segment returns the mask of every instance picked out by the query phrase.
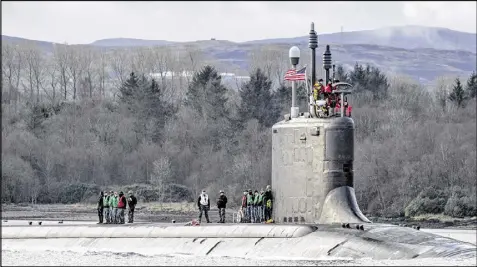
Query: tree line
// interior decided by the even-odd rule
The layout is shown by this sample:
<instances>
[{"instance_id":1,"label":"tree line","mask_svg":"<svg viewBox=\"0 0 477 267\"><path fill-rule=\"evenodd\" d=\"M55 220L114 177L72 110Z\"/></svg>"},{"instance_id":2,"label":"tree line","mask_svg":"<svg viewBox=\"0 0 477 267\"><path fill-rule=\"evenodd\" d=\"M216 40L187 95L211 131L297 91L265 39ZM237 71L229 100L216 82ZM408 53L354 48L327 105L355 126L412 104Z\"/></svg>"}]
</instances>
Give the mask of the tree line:
<instances>
[{"instance_id":1,"label":"tree line","mask_svg":"<svg viewBox=\"0 0 477 267\"><path fill-rule=\"evenodd\" d=\"M2 47L2 75L2 202L71 203L93 200L100 189L121 188L135 190L142 201L191 201L204 187L210 192L227 191L230 199L238 205L240 193L247 188L264 188L271 181L271 126L288 113L291 102L291 88L284 82L277 83L270 75L272 70L259 68L267 63L255 64L250 74L250 80L240 86L238 92L225 86L216 68L206 63L196 51L190 50L172 60L163 48L136 51L135 58L122 51L114 51L109 55L82 47L67 46L57 47L49 58L37 57L35 48ZM336 77L353 85L356 93L350 97L356 127L355 184L358 201L367 214L385 216L414 215L422 213L444 213L456 216L475 216L476 126L475 118L476 74L472 74L464 85L460 80L438 79L430 91L407 77L388 77L372 66L357 64L349 71L338 65ZM303 111L307 105L306 90L302 84L297 90L298 102ZM176 78L164 75L171 67L179 70ZM82 67L69 66L78 61ZM108 85L113 94L106 95ZM189 69L194 75L184 74ZM163 75L150 77L157 72ZM116 75L117 79L106 79Z\"/></svg>"}]
</instances>

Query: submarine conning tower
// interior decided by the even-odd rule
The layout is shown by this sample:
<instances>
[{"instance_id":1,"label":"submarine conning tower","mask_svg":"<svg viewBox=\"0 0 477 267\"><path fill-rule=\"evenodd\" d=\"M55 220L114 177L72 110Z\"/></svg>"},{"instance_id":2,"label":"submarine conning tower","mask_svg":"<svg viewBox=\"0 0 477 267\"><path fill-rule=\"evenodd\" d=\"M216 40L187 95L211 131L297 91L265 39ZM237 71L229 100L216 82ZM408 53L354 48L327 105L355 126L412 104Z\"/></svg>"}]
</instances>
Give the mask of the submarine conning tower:
<instances>
[{"instance_id":1,"label":"submarine conning tower","mask_svg":"<svg viewBox=\"0 0 477 267\"><path fill-rule=\"evenodd\" d=\"M320 224L343 223L371 223L360 210L356 199L353 182L354 138L354 120L350 117L344 116L342 108L341 113L326 117L313 116L310 112L298 113L299 117L293 118L287 114L284 120L277 123L272 127L272 191L274 195L273 216L274 221L278 223L293 223ZM310 33L310 41L309 48L312 49L311 80L315 82L315 49L318 44L317 36L312 22ZM324 80L329 81L329 70L333 64L329 45L327 45L323 58L323 65L326 75ZM336 93L341 93L341 98L350 91L337 89Z\"/></svg>"}]
</instances>

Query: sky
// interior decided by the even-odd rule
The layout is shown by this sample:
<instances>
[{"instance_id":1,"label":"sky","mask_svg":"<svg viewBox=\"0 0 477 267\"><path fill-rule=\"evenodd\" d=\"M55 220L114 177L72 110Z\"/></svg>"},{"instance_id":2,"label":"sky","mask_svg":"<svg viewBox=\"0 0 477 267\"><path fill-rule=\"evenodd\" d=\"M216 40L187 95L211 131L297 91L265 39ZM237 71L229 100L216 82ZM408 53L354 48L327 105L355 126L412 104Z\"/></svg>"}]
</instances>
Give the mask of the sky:
<instances>
[{"instance_id":1,"label":"sky","mask_svg":"<svg viewBox=\"0 0 477 267\"><path fill-rule=\"evenodd\" d=\"M2 34L30 39L73 44L85 44L108 38L130 38L175 41L186 41L207 40L213 38L238 42L261 39L294 37L308 35L311 21L315 23L315 30L320 34L325 33L340 32L342 26L344 31L368 30L391 26L417 25L448 28L453 30L476 33L476 1L458 2L328 2L262 2L258 1L240 2L205 1L201 2L145 2L139 1L107 2L97 1L87 2L73 1L43 2L2 1Z\"/></svg>"}]
</instances>

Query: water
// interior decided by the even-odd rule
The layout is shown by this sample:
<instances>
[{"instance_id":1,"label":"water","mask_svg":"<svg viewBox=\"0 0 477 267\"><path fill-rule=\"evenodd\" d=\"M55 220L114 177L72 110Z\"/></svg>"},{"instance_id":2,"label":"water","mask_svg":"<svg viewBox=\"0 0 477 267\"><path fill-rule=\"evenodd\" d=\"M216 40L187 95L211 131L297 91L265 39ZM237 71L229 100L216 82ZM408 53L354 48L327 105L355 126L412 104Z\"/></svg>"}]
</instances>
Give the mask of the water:
<instances>
[{"instance_id":1,"label":"water","mask_svg":"<svg viewBox=\"0 0 477 267\"><path fill-rule=\"evenodd\" d=\"M425 259L403 260L380 260L362 259L358 260L340 259L304 260L287 260L247 259L224 257L192 257L183 255L171 256L147 256L135 253L87 252L78 252L66 251L62 252L44 251L20 251L2 250L2 266L25 266L29 265L56 266L62 265L67 266L154 266L326 266L330 265L337 266L347 266L351 265L356 266L476 266L475 259Z\"/></svg>"},{"instance_id":2,"label":"water","mask_svg":"<svg viewBox=\"0 0 477 267\"><path fill-rule=\"evenodd\" d=\"M439 235L450 238L456 239L465 242L471 243L475 245L477 244L477 230L457 229L421 229L422 231L431 233Z\"/></svg>"},{"instance_id":3,"label":"water","mask_svg":"<svg viewBox=\"0 0 477 267\"><path fill-rule=\"evenodd\" d=\"M60 265L71 266L109 266L113 265L134 266L209 266L268 266L272 265L279 266L322 266L326 265L341 266L377 266L476 266L476 259L452 259L448 258L430 259L396 260L383 260L361 259L357 260L341 258L334 258L328 257L321 259L315 260L259 259L250 259L226 257L202 257L183 255L174 255L166 256L154 255L154 256L135 253L96 252L76 250L61 251L43 250L39 248L26 247L21 249L10 249L2 246L2 265L15 266L37 265L50 266L56 266ZM476 244L476 230L423 229L421 230L471 243Z\"/></svg>"}]
</instances>

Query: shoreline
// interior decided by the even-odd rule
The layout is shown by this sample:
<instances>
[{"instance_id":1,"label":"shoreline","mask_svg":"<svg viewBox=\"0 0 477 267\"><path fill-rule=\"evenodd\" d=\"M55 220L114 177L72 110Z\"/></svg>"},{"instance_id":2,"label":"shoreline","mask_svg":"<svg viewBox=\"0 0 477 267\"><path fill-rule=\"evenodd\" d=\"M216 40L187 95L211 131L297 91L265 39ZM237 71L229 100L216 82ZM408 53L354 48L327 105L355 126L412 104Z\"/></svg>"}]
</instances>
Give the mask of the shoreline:
<instances>
[{"instance_id":1,"label":"shoreline","mask_svg":"<svg viewBox=\"0 0 477 267\"><path fill-rule=\"evenodd\" d=\"M41 220L50 221L54 220L75 221L94 221L98 220L97 212L95 206L90 204L2 204L2 220ZM138 205L135 214L135 221L140 222L170 222L174 220L178 222L188 222L197 217L198 211L192 203L156 203L152 202ZM419 225L421 228L434 229L460 229L477 230L477 217L469 218L455 218L446 216L439 214L429 214L411 218L399 217L390 218L370 216L367 217L374 223L384 223L398 225L405 225L410 227ZM212 206L209 215L212 222L218 219L218 210ZM226 211L226 221L232 222L233 218L233 214L237 209L228 209Z\"/></svg>"}]
</instances>

